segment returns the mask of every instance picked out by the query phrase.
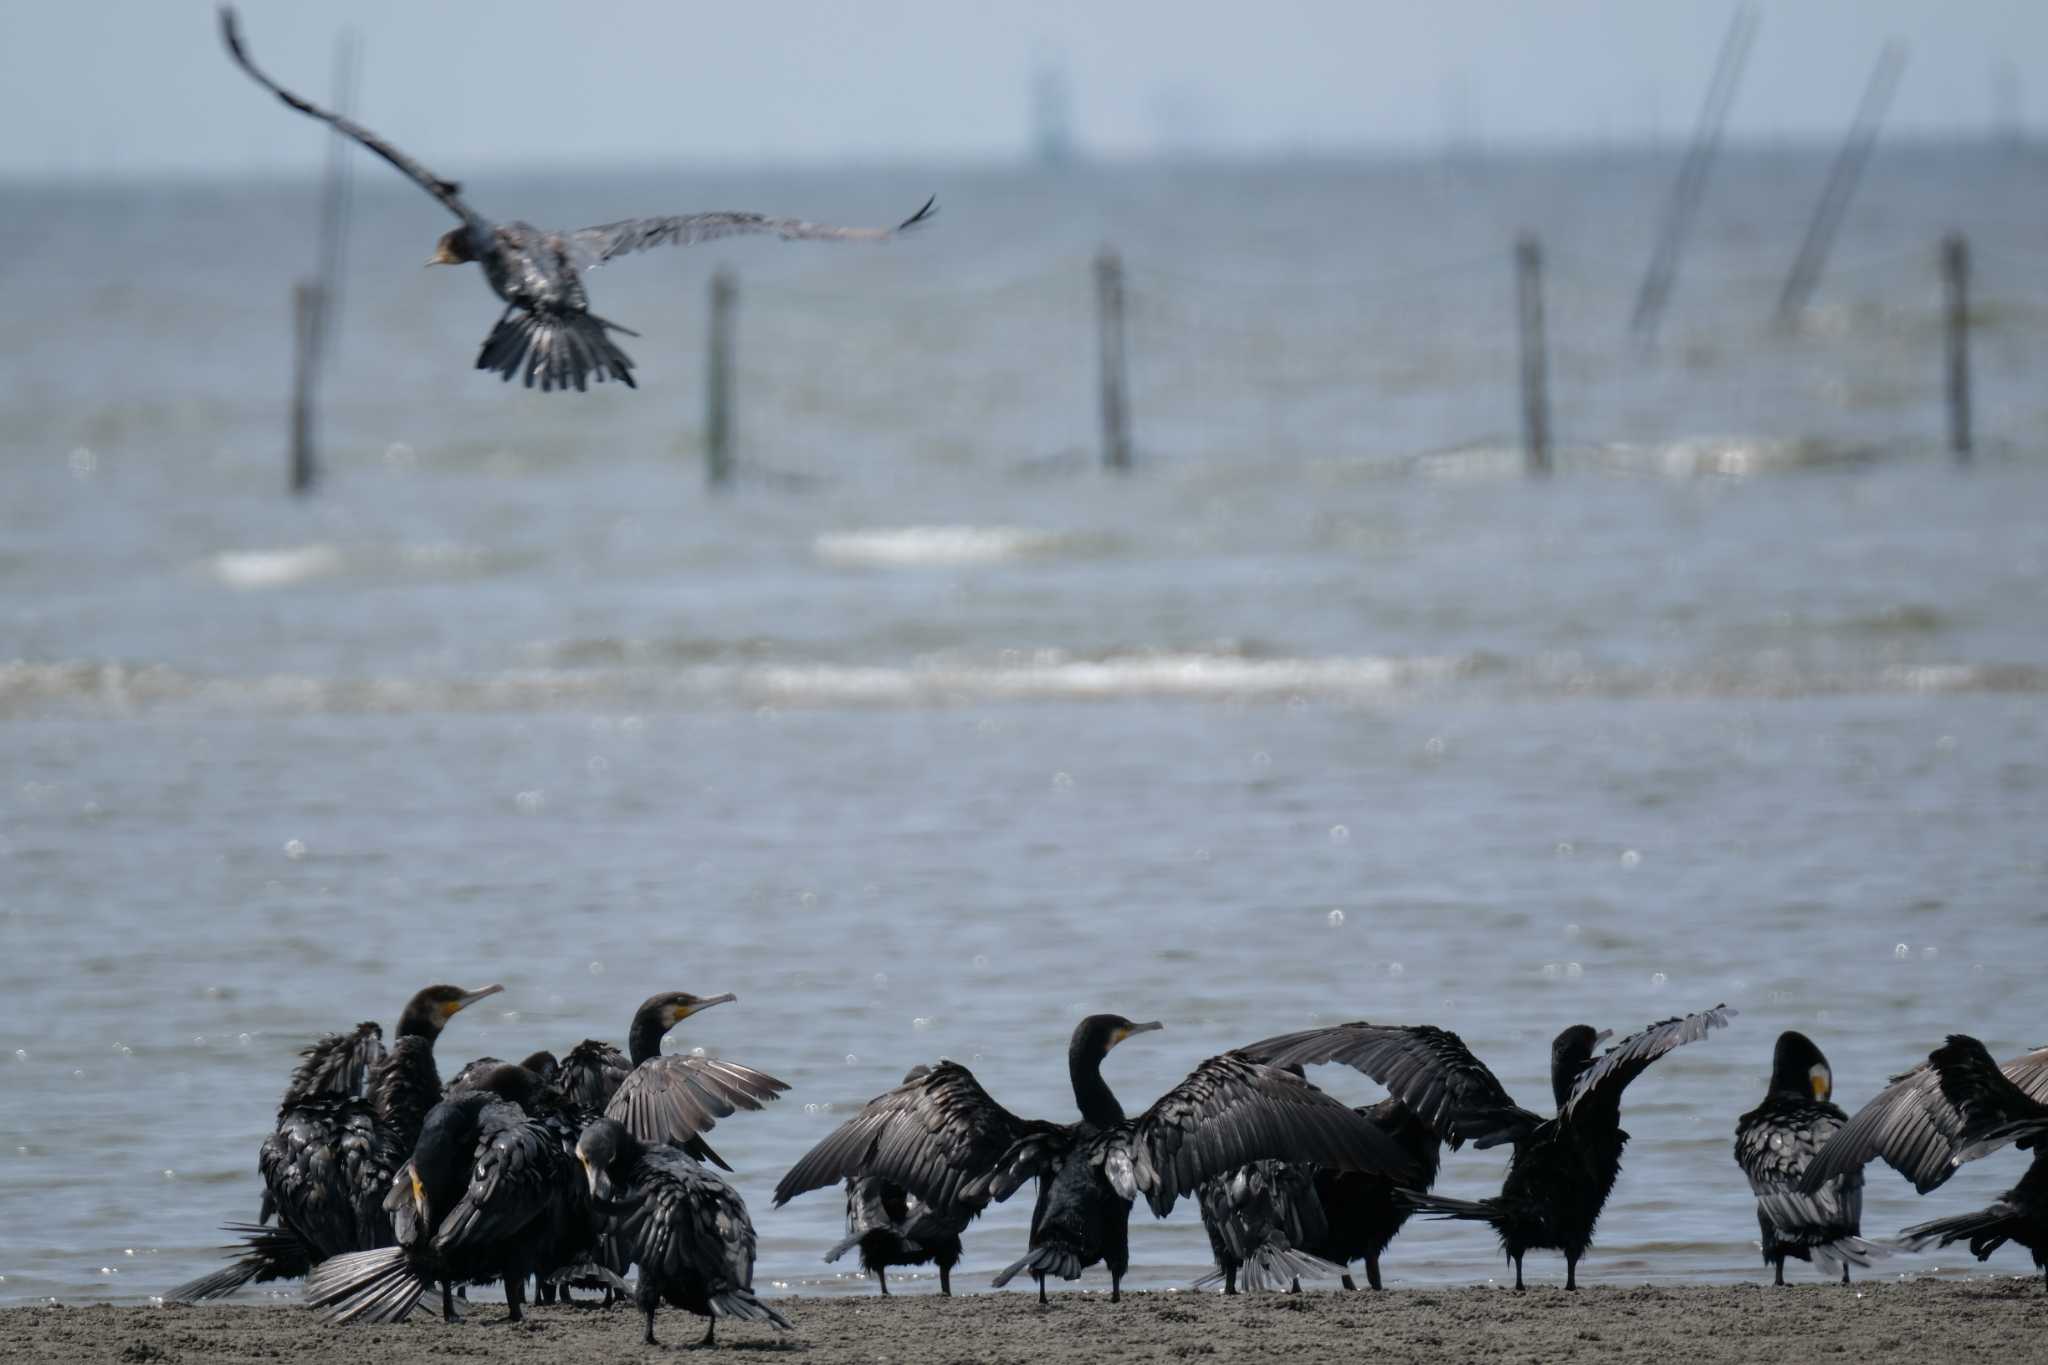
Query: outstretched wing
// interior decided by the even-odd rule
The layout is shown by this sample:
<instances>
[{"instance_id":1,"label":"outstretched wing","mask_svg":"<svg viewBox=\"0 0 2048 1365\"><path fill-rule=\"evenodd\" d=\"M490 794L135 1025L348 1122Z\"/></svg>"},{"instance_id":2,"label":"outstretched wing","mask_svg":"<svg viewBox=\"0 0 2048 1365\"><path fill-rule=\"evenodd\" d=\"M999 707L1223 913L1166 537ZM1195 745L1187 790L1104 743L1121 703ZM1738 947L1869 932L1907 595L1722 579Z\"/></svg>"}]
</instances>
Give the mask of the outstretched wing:
<instances>
[{"instance_id":1,"label":"outstretched wing","mask_svg":"<svg viewBox=\"0 0 2048 1365\"><path fill-rule=\"evenodd\" d=\"M663 246L687 246L736 235L775 235L787 240L870 241L887 239L923 224L936 214L935 195L910 217L893 227L844 227L748 212L714 212L632 219L562 233L565 244L585 268L600 265L620 255Z\"/></svg>"},{"instance_id":2,"label":"outstretched wing","mask_svg":"<svg viewBox=\"0 0 2048 1365\"><path fill-rule=\"evenodd\" d=\"M635 1067L620 1084L605 1108L605 1116L619 1122L643 1144L701 1145L698 1136L738 1110L758 1111L790 1087L767 1073L721 1060L679 1054L653 1057Z\"/></svg>"},{"instance_id":3,"label":"outstretched wing","mask_svg":"<svg viewBox=\"0 0 2048 1365\"><path fill-rule=\"evenodd\" d=\"M1264 1159L1311 1162L1331 1167L1406 1176L1411 1160L1384 1132L1351 1108L1292 1073L1233 1052L1208 1059L1129 1125L1133 1181L1159 1216L1167 1216L1179 1196L1193 1193L1206 1181Z\"/></svg>"},{"instance_id":4,"label":"outstretched wing","mask_svg":"<svg viewBox=\"0 0 2048 1365\"><path fill-rule=\"evenodd\" d=\"M990 1097L966 1067L943 1060L925 1073L878 1097L812 1148L778 1183L773 1200L778 1207L799 1194L860 1176L879 1176L906 1189L942 1213L972 1217L994 1199L1004 1198L1039 1169L1048 1153L1071 1146L1071 1130L1060 1125L1018 1118Z\"/></svg>"},{"instance_id":5,"label":"outstretched wing","mask_svg":"<svg viewBox=\"0 0 2048 1365\"><path fill-rule=\"evenodd\" d=\"M232 6L222 5L219 12L223 39L234 61L253 79L294 110L324 122L388 162L437 199L454 214L477 229L485 224L459 197L459 184L439 177L362 126L345 117L322 108L283 88L253 64L242 43L238 17Z\"/></svg>"},{"instance_id":6,"label":"outstretched wing","mask_svg":"<svg viewBox=\"0 0 2048 1365\"><path fill-rule=\"evenodd\" d=\"M1351 1066L1383 1085L1417 1115L1430 1130L1455 1150L1469 1140L1482 1149L1517 1140L1545 1120L1517 1106L1493 1073L1466 1046L1457 1034L1434 1026L1384 1026L1362 1021L1278 1036L1238 1050L1281 1068L1337 1062Z\"/></svg>"},{"instance_id":7,"label":"outstretched wing","mask_svg":"<svg viewBox=\"0 0 2048 1365\"><path fill-rule=\"evenodd\" d=\"M1960 1113L1963 1123L1961 1148L1951 1158L1952 1166L1976 1159L2014 1140L2029 1148L2048 1132L2048 1105L2041 1101L2048 1092L2048 1049L2039 1049L1999 1067L1976 1038L1954 1034L1928 1058L1938 1077L1943 1097Z\"/></svg>"},{"instance_id":8,"label":"outstretched wing","mask_svg":"<svg viewBox=\"0 0 2048 1365\"><path fill-rule=\"evenodd\" d=\"M1810 1193L1826 1181L1880 1157L1924 1194L1946 1182L1960 1160L1993 1149L1986 1142L1987 1119L2014 1101L2048 1102L2048 1048L2038 1049L2008 1062L1998 1071L2021 1093L2005 1096L2002 1107L1971 1053L1984 1054L1981 1045L1963 1035L1954 1035L1923 1064L1892 1079L1888 1087L1858 1110L1808 1167L1800 1188ZM1952 1091L1979 1115L1976 1127L1944 1090ZM1947 1086L1935 1058L1949 1058ZM1978 1103L1969 1103L1975 1090Z\"/></svg>"},{"instance_id":9,"label":"outstretched wing","mask_svg":"<svg viewBox=\"0 0 2048 1365\"><path fill-rule=\"evenodd\" d=\"M1725 1027L1737 1012L1724 1005L1656 1023L1620 1040L1581 1072L1559 1114L1568 1121L1582 1109L1609 1108L1618 1111L1621 1095L1630 1082L1656 1060L1683 1044L1701 1040L1712 1028Z\"/></svg>"}]
</instances>

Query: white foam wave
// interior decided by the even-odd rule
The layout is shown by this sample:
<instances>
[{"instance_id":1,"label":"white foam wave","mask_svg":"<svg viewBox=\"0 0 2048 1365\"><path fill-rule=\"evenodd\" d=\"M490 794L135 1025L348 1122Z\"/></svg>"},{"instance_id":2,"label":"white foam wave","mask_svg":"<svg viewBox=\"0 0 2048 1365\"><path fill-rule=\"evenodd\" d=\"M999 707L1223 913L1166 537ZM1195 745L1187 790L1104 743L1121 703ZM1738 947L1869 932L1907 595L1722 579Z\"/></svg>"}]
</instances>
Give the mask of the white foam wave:
<instances>
[{"instance_id":1,"label":"white foam wave","mask_svg":"<svg viewBox=\"0 0 2048 1365\"><path fill-rule=\"evenodd\" d=\"M340 552L331 545L313 544L305 546L268 550L225 551L215 555L211 561L211 571L220 582L237 589L252 590L285 586L335 574L341 571L344 561Z\"/></svg>"},{"instance_id":2,"label":"white foam wave","mask_svg":"<svg viewBox=\"0 0 2048 1365\"><path fill-rule=\"evenodd\" d=\"M936 567L998 563L1057 552L1066 542L1060 535L1024 528L996 526L924 525L898 528L879 528L823 533L814 540L813 553L825 563L850 567Z\"/></svg>"}]
</instances>

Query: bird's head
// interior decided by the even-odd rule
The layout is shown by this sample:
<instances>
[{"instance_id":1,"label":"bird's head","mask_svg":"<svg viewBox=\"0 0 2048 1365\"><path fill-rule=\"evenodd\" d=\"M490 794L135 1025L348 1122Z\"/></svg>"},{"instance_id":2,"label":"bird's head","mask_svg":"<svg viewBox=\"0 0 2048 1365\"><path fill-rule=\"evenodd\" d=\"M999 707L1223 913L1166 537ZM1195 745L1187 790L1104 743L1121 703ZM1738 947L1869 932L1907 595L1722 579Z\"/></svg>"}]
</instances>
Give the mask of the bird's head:
<instances>
[{"instance_id":1,"label":"bird's head","mask_svg":"<svg viewBox=\"0 0 2048 1365\"><path fill-rule=\"evenodd\" d=\"M466 1007L503 990L503 986L496 984L472 991L446 984L427 987L414 996L401 1016L398 1031L400 1036L437 1037L449 1019Z\"/></svg>"},{"instance_id":2,"label":"bird's head","mask_svg":"<svg viewBox=\"0 0 2048 1365\"><path fill-rule=\"evenodd\" d=\"M1554 1039L1552 1053L1552 1081L1555 1101L1561 1111L1579 1077L1593 1061L1596 1047L1611 1037L1611 1030L1596 1030L1582 1023L1565 1029Z\"/></svg>"},{"instance_id":3,"label":"bird's head","mask_svg":"<svg viewBox=\"0 0 2048 1365\"><path fill-rule=\"evenodd\" d=\"M427 266L442 265L453 265L471 262L477 259L467 227L457 227L446 232L438 240L435 252L426 262Z\"/></svg>"},{"instance_id":4,"label":"bird's head","mask_svg":"<svg viewBox=\"0 0 2048 1365\"><path fill-rule=\"evenodd\" d=\"M699 997L687 992L667 992L651 997L640 1007L639 1014L666 1031L698 1012L716 1005L736 1001L736 995L728 993L710 997Z\"/></svg>"},{"instance_id":5,"label":"bird's head","mask_svg":"<svg viewBox=\"0 0 2048 1365\"><path fill-rule=\"evenodd\" d=\"M1788 1030L1780 1035L1775 1046L1771 1090L1791 1093L1821 1101L1830 1101L1832 1093L1832 1071L1826 1057L1812 1040L1800 1032Z\"/></svg>"},{"instance_id":6,"label":"bird's head","mask_svg":"<svg viewBox=\"0 0 2048 1365\"><path fill-rule=\"evenodd\" d=\"M1119 1015L1103 1014L1089 1016L1081 1021L1074 1032L1070 1051L1094 1056L1098 1060L1125 1039L1135 1034L1162 1029L1164 1024L1157 1021L1138 1023Z\"/></svg>"}]
</instances>

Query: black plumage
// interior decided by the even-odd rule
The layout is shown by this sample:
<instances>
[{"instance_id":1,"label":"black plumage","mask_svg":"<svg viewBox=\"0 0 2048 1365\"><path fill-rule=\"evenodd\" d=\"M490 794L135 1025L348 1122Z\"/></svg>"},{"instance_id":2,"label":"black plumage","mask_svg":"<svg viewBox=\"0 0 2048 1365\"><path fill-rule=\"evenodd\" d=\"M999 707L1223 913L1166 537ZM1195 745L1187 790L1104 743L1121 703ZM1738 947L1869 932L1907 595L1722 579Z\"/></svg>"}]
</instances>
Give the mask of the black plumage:
<instances>
[{"instance_id":1,"label":"black plumage","mask_svg":"<svg viewBox=\"0 0 2048 1365\"><path fill-rule=\"evenodd\" d=\"M1944 1183L1958 1166L2012 1143L2035 1154L2020 1182L1985 1209L1916 1225L1901 1231L1899 1242L1910 1251L1964 1241L1981 1261L2009 1240L2029 1249L2036 1267L2048 1272L2048 1135L2048 1046L1997 1065L1977 1038L1954 1034L1920 1066L1899 1076L1843 1126L1808 1168L1802 1190L1860 1168L1880 1156L1924 1194Z\"/></svg>"},{"instance_id":2,"label":"black plumage","mask_svg":"<svg viewBox=\"0 0 2048 1365\"><path fill-rule=\"evenodd\" d=\"M258 1168L266 1187L257 1223L228 1225L242 1240L238 1257L225 1268L174 1289L166 1297L176 1302L220 1298L250 1283L299 1278L330 1256L391 1244L392 1232L381 1205L392 1174L411 1151L426 1114L441 1098L442 1088L434 1057L434 1043L450 1018L466 1007L503 989L495 985L476 991L436 984L416 993L402 1013L388 1052L374 1023L360 1024L352 1033L328 1035L306 1049L281 1102L274 1130L259 1147Z\"/></svg>"},{"instance_id":3,"label":"black plumage","mask_svg":"<svg viewBox=\"0 0 2048 1365\"><path fill-rule=\"evenodd\" d=\"M638 1267L636 1302L645 1319L644 1343L655 1346L654 1321L662 1302L710 1319L701 1346L713 1345L718 1317L764 1322L787 1331L789 1321L754 1295L752 1283L757 1237L742 1199L726 1182L673 1145L641 1143L618 1121L606 1119L587 1127L576 1147L595 1207L611 1211L611 1235L624 1247L627 1260Z\"/></svg>"},{"instance_id":4,"label":"black plumage","mask_svg":"<svg viewBox=\"0 0 2048 1365\"><path fill-rule=\"evenodd\" d=\"M628 253L668 245L688 245L741 234L770 234L787 240L880 241L927 221L935 213L932 200L894 228L848 228L746 212L714 212L627 220L571 231L548 231L522 222L492 223L461 199L459 185L439 177L362 126L287 91L254 65L243 46L234 9L223 5L220 14L223 39L232 58L245 73L295 111L324 122L395 167L454 214L461 224L443 235L428 265L478 262L491 289L507 307L483 345L475 367L549 391L613 379L634 388L633 361L613 342L611 334L638 335L590 312L582 272Z\"/></svg>"},{"instance_id":5,"label":"black plumage","mask_svg":"<svg viewBox=\"0 0 2048 1365\"><path fill-rule=\"evenodd\" d=\"M630 1067L601 1102L603 1115L617 1121L642 1143L671 1143L725 1171L732 1169L701 1137L718 1121L740 1110L757 1111L788 1089L787 1084L761 1071L722 1060L679 1053L663 1055L662 1040L679 1022L704 1009L737 1000L731 993L702 999L686 992L663 992L650 997L637 1008L629 1028ZM564 1086L591 1095L611 1079L616 1050L591 1039L571 1051Z\"/></svg>"},{"instance_id":6,"label":"black plumage","mask_svg":"<svg viewBox=\"0 0 2048 1365\"><path fill-rule=\"evenodd\" d=\"M1409 1190L1402 1195L1416 1210L1440 1217L1484 1222L1494 1229L1523 1289L1522 1259L1530 1249L1558 1249L1567 1258L1567 1289L1576 1289L1576 1266L1588 1246L1616 1177L1628 1135L1619 1125L1619 1104L1625 1086L1658 1058L1726 1023L1734 1011L1719 1007L1652 1025L1595 1056L1594 1049L1606 1035L1582 1024L1563 1031L1553 1043L1551 1068L1556 1114L1547 1120L1516 1105L1495 1077L1453 1033L1431 1026L1400 1027L1353 1023L1272 1038L1242 1050L1278 1065L1349 1064L1383 1084L1454 1150L1469 1140L1480 1149L1512 1143L1513 1156L1499 1197L1473 1202Z\"/></svg>"},{"instance_id":7,"label":"black plumage","mask_svg":"<svg viewBox=\"0 0 2048 1365\"><path fill-rule=\"evenodd\" d=\"M1847 1114L1831 1102L1832 1071L1823 1052L1803 1034L1788 1030L1776 1041L1771 1079L1763 1102L1738 1119L1733 1153L1756 1198L1762 1257L1774 1269L1774 1284L1784 1285L1784 1261L1789 1257L1814 1263L1848 1283L1850 1266L1866 1267L1882 1250L1862 1240L1860 1223L1864 1184L1860 1168L1831 1178L1812 1194L1803 1193L1799 1185L1813 1159L1847 1120Z\"/></svg>"},{"instance_id":8,"label":"black plumage","mask_svg":"<svg viewBox=\"0 0 2048 1365\"><path fill-rule=\"evenodd\" d=\"M823 1259L830 1264L857 1247L862 1270L876 1278L881 1296L888 1296L887 1268L934 1263L938 1271L942 1295L950 1296L950 1273L963 1254L962 1234L974 1215L958 1208L942 1209L880 1175L849 1176L846 1181L846 1236L826 1253ZM929 1073L930 1068L920 1065L907 1072L903 1084L915 1083Z\"/></svg>"},{"instance_id":9,"label":"black plumage","mask_svg":"<svg viewBox=\"0 0 2048 1365\"><path fill-rule=\"evenodd\" d=\"M1310 1164L1263 1159L1205 1181L1195 1193L1217 1270L1195 1282L1199 1290L1220 1283L1225 1295L1238 1294L1240 1282L1247 1291L1298 1289L1301 1276L1334 1276L1341 1268L1308 1254L1302 1248L1328 1239L1323 1208L1315 1187L1317 1167Z\"/></svg>"},{"instance_id":10,"label":"black plumage","mask_svg":"<svg viewBox=\"0 0 2048 1365\"><path fill-rule=\"evenodd\" d=\"M1100 1073L1106 1053L1129 1035L1162 1027L1096 1014L1078 1024L1068 1048L1069 1076L1081 1121L1067 1125L1019 1118L993 1101L966 1068L943 1060L922 1076L878 1098L815 1146L778 1184L774 1203L850 1178L880 1176L964 1222L1036 1177L1040 1186L1031 1224L1030 1251L995 1277L998 1288L1022 1271L1037 1279L1042 1300L1048 1275L1071 1279L1099 1260L1110 1269L1114 1302L1128 1266L1128 1217L1140 1191L1160 1217L1211 1178L1263 1158L1308 1160L1355 1168L1397 1170L1404 1164L1399 1151L1349 1109L1292 1075L1233 1054L1211 1058L1141 1115L1128 1119Z\"/></svg>"},{"instance_id":11,"label":"black plumage","mask_svg":"<svg viewBox=\"0 0 2048 1365\"><path fill-rule=\"evenodd\" d=\"M537 1104L538 1078L519 1066L498 1066L472 1080L471 1087L437 1105L427 1116L413 1151L392 1182L383 1205L392 1222L397 1245L330 1258L308 1277L308 1302L332 1321L401 1322L437 1281L442 1286L444 1318L456 1320L450 1285L503 1281L510 1321L521 1320L526 1279L563 1262L570 1248L588 1237L593 1218L585 1183L555 1130L527 1109Z\"/></svg>"}]
</instances>

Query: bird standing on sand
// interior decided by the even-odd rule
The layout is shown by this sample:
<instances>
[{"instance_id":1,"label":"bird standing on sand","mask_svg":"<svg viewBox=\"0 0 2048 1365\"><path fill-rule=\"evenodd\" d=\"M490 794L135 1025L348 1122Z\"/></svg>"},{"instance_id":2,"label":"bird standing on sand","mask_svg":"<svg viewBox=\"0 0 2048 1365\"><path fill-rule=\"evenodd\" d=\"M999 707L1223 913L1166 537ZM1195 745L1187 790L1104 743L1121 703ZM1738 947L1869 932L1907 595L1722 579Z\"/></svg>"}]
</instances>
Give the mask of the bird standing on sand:
<instances>
[{"instance_id":1,"label":"bird standing on sand","mask_svg":"<svg viewBox=\"0 0 2048 1365\"><path fill-rule=\"evenodd\" d=\"M1777 1039L1768 1091L1761 1105L1739 1117L1735 1131L1734 1158L1747 1177L1755 1197L1764 1262L1774 1268L1774 1285L1784 1286L1784 1261L1791 1256L1833 1271L1838 1266L1842 1284L1848 1284L1850 1265L1868 1268L1871 1258L1884 1252L1860 1238L1864 1178L1859 1168L1829 1179L1810 1196L1799 1189L1808 1166L1848 1118L1832 1101L1832 1070L1823 1052L1804 1034L1788 1030Z\"/></svg>"},{"instance_id":2,"label":"bird standing on sand","mask_svg":"<svg viewBox=\"0 0 2048 1365\"><path fill-rule=\"evenodd\" d=\"M586 390L590 380L615 379L634 388L633 361L611 340L610 333L638 334L591 313L581 273L627 253L665 245L688 245L741 234L774 234L786 240L880 241L927 221L935 212L933 199L894 228L848 228L746 212L714 212L634 219L569 231L548 231L523 222L492 223L461 199L459 184L440 178L354 121L319 107L280 86L255 66L244 49L235 10L224 5L219 12L223 38L233 59L250 76L295 111L323 121L396 167L462 221L442 236L428 265L479 263L491 288L506 304L505 312L483 345L475 368L496 372L509 382L518 373L528 388Z\"/></svg>"},{"instance_id":3,"label":"bird standing on sand","mask_svg":"<svg viewBox=\"0 0 2048 1365\"><path fill-rule=\"evenodd\" d=\"M1808 1192L1880 1156L1924 1194L1944 1183L1958 1166L2012 1143L2035 1154L2020 1182L1985 1209L1903 1229L1898 1240L1908 1251L1965 1240L1980 1261L2009 1240L2029 1249L2036 1267L2048 1272L2048 1046L1996 1064L1978 1039L1955 1033L1916 1069L1897 1077L1839 1130L1808 1168L1801 1187Z\"/></svg>"},{"instance_id":4,"label":"bird standing on sand","mask_svg":"<svg viewBox=\"0 0 2048 1365\"><path fill-rule=\"evenodd\" d=\"M169 1291L171 1301L201 1301L225 1296L250 1283L302 1277L329 1256L390 1245L393 1231L381 1205L393 1173L411 1152L426 1114L441 1100L443 1089L434 1058L435 1040L455 1013L502 990L498 984L471 992L448 984L421 989L404 1008L388 1053L375 1023L364 1023L351 1033L328 1035L307 1048L282 1101L274 1130L260 1147L258 1166L266 1187L258 1223L228 1226L243 1237L243 1253L221 1270Z\"/></svg>"},{"instance_id":5,"label":"bird standing on sand","mask_svg":"<svg viewBox=\"0 0 2048 1365\"><path fill-rule=\"evenodd\" d=\"M849 1176L846 1181L846 1236L823 1256L826 1263L834 1263L849 1250L857 1247L863 1271L876 1277L881 1296L889 1296L886 1274L888 1267L934 1263L939 1271L941 1296L951 1296L950 1271L963 1255L962 1233L975 1214L959 1208L941 1209L881 1175ZM903 1085L915 1083L928 1074L931 1068L918 1064L905 1075ZM885 1104L895 1095L893 1091L870 1103Z\"/></svg>"},{"instance_id":6,"label":"bird standing on sand","mask_svg":"<svg viewBox=\"0 0 2048 1365\"><path fill-rule=\"evenodd\" d=\"M1553 1043L1551 1068L1556 1114L1547 1120L1516 1105L1490 1070L1451 1032L1432 1026L1394 1027L1358 1022L1277 1037L1239 1050L1279 1066L1345 1062L1386 1086L1455 1151L1467 1139L1482 1149L1511 1142L1514 1152L1500 1196L1478 1202L1404 1191L1415 1210L1439 1217L1483 1222L1494 1228L1516 1272L1516 1290L1523 1290L1522 1262L1527 1250L1557 1248L1567 1258L1567 1290L1576 1290L1576 1265L1584 1254L1615 1179L1628 1135L1618 1124L1623 1089L1657 1058L1726 1024L1735 1011L1719 1007L1652 1025L1594 1056L1594 1047L1608 1035L1581 1024L1564 1030Z\"/></svg>"},{"instance_id":7,"label":"bird standing on sand","mask_svg":"<svg viewBox=\"0 0 2048 1365\"><path fill-rule=\"evenodd\" d=\"M924 1200L941 1214L968 1219L1036 1177L1039 1187L1027 1253L994 1278L998 1288L1023 1271L1036 1278L1042 1303L1048 1275L1073 1280L1097 1261L1107 1264L1115 1303L1128 1265L1128 1219L1140 1191L1159 1217L1211 1178L1267 1157L1355 1168L1402 1171L1406 1158L1382 1134L1345 1106L1288 1073L1232 1053L1210 1058L1141 1115L1128 1119L1100 1072L1106 1053L1128 1037L1163 1027L1106 1014L1086 1017L1075 1029L1068 1048L1069 1077L1081 1121L1072 1125L1020 1119L992 1100L967 1068L945 1061L877 1099L816 1145L778 1184L774 1203L851 1178L880 1176Z\"/></svg>"}]
</instances>

